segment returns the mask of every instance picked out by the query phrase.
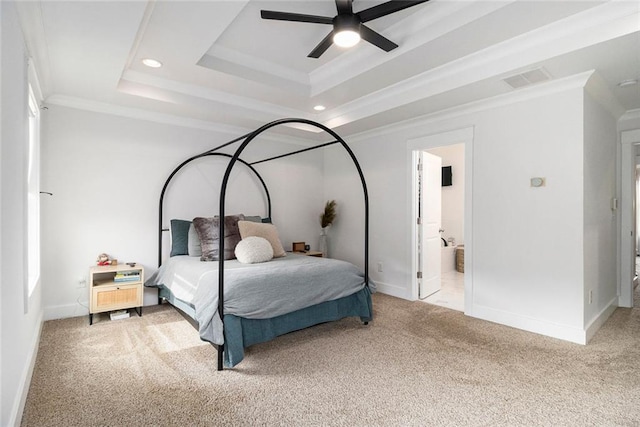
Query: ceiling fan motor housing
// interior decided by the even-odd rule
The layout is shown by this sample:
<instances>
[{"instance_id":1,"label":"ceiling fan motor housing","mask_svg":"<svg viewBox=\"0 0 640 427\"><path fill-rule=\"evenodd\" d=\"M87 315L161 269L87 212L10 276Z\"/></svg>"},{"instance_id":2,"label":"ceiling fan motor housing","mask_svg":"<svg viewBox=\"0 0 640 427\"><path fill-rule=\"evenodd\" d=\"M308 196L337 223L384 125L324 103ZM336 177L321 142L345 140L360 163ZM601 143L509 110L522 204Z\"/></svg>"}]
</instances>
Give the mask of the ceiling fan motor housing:
<instances>
[{"instance_id":1,"label":"ceiling fan motor housing","mask_svg":"<svg viewBox=\"0 0 640 427\"><path fill-rule=\"evenodd\" d=\"M361 21L357 15L353 14L338 14L333 19L333 26L335 32L346 31L352 31L360 33L360 29Z\"/></svg>"}]
</instances>

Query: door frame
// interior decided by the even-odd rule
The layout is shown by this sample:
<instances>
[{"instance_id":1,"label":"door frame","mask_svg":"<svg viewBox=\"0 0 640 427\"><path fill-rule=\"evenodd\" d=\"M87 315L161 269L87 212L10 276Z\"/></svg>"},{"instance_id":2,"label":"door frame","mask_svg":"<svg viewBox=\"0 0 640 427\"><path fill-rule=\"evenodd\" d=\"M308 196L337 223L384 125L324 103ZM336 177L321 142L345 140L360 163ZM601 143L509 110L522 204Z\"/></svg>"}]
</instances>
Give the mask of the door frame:
<instances>
[{"instance_id":1,"label":"door frame","mask_svg":"<svg viewBox=\"0 0 640 427\"><path fill-rule=\"evenodd\" d=\"M411 231L410 241L411 245L411 274L410 278L411 300L418 300L418 287L417 274L418 270L417 253L417 225L415 215L417 211L416 190L417 171L415 166L415 152L428 150L433 148L462 143L465 143L465 197L464 218L465 276L464 281L465 285L464 310L465 314L470 314L472 310L473 296L473 211L472 207L473 195L472 187L473 181L473 148L474 126L457 129L407 140L408 190L408 199L411 205L409 213L410 217Z\"/></svg>"},{"instance_id":2,"label":"door frame","mask_svg":"<svg viewBox=\"0 0 640 427\"><path fill-rule=\"evenodd\" d=\"M635 229L635 223L636 219L634 215L636 204L636 190L635 186L636 178L636 163L635 146L640 144L640 129L621 132L618 155L619 175L619 218L618 277L618 307L633 307L633 273L635 269L635 246L636 232L629 232Z\"/></svg>"}]
</instances>

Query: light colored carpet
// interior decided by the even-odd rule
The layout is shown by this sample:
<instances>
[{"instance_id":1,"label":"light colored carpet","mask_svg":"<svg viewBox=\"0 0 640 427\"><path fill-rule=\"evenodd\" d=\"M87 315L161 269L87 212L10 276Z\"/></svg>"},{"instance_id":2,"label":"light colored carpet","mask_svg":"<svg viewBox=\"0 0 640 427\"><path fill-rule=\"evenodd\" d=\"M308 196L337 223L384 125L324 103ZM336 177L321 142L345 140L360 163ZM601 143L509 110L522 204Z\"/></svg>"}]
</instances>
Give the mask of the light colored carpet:
<instances>
[{"instance_id":1,"label":"light colored carpet","mask_svg":"<svg viewBox=\"0 0 640 427\"><path fill-rule=\"evenodd\" d=\"M640 309L617 309L588 346L581 346L474 319L454 310L377 294L374 298L375 320L366 327L353 318L309 328L248 349L246 359L234 369L216 372L214 348L199 340L196 330L169 305L146 308L143 316L116 321L102 321L89 326L86 317L45 322L38 356L22 422L23 426L457 426L640 426Z\"/></svg>"}]
</instances>

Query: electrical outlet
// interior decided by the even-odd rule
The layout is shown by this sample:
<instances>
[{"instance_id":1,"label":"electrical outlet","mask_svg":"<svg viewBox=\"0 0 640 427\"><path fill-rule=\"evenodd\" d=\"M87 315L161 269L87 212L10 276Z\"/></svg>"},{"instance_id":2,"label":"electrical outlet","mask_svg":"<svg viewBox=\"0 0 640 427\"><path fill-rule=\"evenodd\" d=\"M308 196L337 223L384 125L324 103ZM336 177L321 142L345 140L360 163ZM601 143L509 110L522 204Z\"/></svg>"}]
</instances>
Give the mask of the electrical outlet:
<instances>
[{"instance_id":1,"label":"electrical outlet","mask_svg":"<svg viewBox=\"0 0 640 427\"><path fill-rule=\"evenodd\" d=\"M593 303L593 291L591 290L589 290L588 297L588 303L591 304Z\"/></svg>"},{"instance_id":2,"label":"electrical outlet","mask_svg":"<svg viewBox=\"0 0 640 427\"><path fill-rule=\"evenodd\" d=\"M383 264L382 262L378 262L377 265L377 271L379 272L383 272Z\"/></svg>"},{"instance_id":3,"label":"electrical outlet","mask_svg":"<svg viewBox=\"0 0 640 427\"><path fill-rule=\"evenodd\" d=\"M78 288L86 288L87 285L86 280L84 277L80 277L78 280Z\"/></svg>"}]
</instances>

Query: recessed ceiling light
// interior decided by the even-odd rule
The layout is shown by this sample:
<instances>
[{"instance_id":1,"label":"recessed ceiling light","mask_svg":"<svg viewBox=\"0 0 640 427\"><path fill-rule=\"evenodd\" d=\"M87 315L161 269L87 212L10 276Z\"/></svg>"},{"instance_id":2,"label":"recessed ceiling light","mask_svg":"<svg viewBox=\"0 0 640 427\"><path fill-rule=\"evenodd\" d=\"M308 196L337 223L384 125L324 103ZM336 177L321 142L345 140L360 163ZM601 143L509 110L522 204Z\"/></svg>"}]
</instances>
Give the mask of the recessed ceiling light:
<instances>
[{"instance_id":1,"label":"recessed ceiling light","mask_svg":"<svg viewBox=\"0 0 640 427\"><path fill-rule=\"evenodd\" d=\"M142 63L147 66L153 68L158 68L162 67L163 64L159 61L151 58L146 58L142 60Z\"/></svg>"},{"instance_id":2,"label":"recessed ceiling light","mask_svg":"<svg viewBox=\"0 0 640 427\"><path fill-rule=\"evenodd\" d=\"M315 111L323 111L327 108L325 106L321 105L317 105L313 107Z\"/></svg>"},{"instance_id":3,"label":"recessed ceiling light","mask_svg":"<svg viewBox=\"0 0 640 427\"><path fill-rule=\"evenodd\" d=\"M618 83L619 88L620 87L626 87L634 85L638 83L638 80L636 79L628 79Z\"/></svg>"}]
</instances>

